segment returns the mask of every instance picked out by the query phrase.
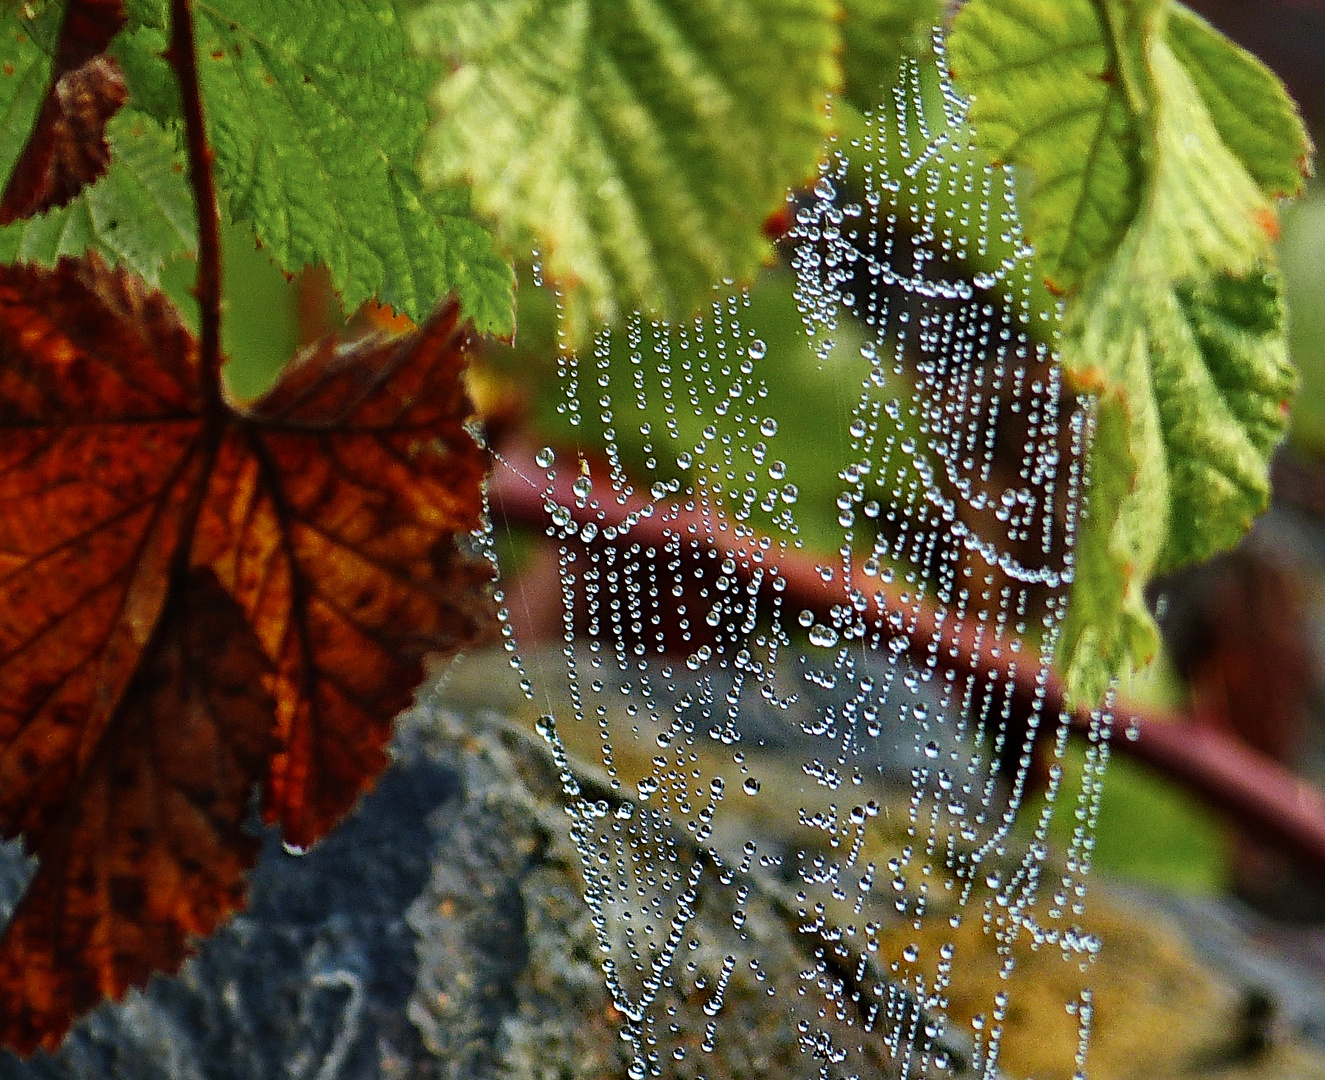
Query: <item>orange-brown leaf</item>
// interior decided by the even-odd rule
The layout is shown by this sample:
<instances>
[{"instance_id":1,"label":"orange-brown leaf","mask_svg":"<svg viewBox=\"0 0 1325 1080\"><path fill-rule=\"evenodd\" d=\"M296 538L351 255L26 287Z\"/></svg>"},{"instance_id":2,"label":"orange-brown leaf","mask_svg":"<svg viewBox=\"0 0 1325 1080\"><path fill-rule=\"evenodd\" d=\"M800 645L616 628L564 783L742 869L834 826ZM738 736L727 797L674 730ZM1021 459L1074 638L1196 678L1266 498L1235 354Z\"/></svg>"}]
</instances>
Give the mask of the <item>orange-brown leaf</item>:
<instances>
[{"instance_id":1,"label":"orange-brown leaf","mask_svg":"<svg viewBox=\"0 0 1325 1080\"><path fill-rule=\"evenodd\" d=\"M393 716L408 703L428 652L450 652L485 635L492 623L485 570L461 553L455 539L478 525L486 458L464 425L472 409L460 381L470 341L453 304L406 338L314 347L256 407L244 412L213 402L201 391L197 346L165 299L93 257L47 269L0 267L0 833L24 838L42 864L29 896L0 941L0 1036L21 1049L58 1043L73 1015L183 959L189 935L207 932L242 900L242 875L253 853L240 828L248 793L261 780L265 812L295 845L309 845L331 828L382 770ZM191 854L178 837L201 836Z\"/></svg>"},{"instance_id":2,"label":"orange-brown leaf","mask_svg":"<svg viewBox=\"0 0 1325 1080\"><path fill-rule=\"evenodd\" d=\"M70 0L62 28L49 86L32 133L0 199L0 224L7 224L64 205L108 170L111 153L106 136L106 125L127 100L127 87L117 62L105 54L106 47L127 21L123 0Z\"/></svg>"},{"instance_id":3,"label":"orange-brown leaf","mask_svg":"<svg viewBox=\"0 0 1325 1080\"><path fill-rule=\"evenodd\" d=\"M208 570L194 570L176 588L112 725L80 773L67 803L43 833L40 868L12 918L0 954L0 1031L8 1044L26 1052L40 1045L54 1050L73 1019L106 996L120 997L130 985L144 983L156 970L175 972L188 954L188 936L210 934L222 919L244 903L246 873L256 858L258 842L243 830L255 783L260 780L271 753L273 705L265 676L270 664L239 607Z\"/></svg>"},{"instance_id":4,"label":"orange-brown leaf","mask_svg":"<svg viewBox=\"0 0 1325 1080\"><path fill-rule=\"evenodd\" d=\"M450 653L478 639L491 622L488 567L460 556L452 538L474 530L480 519L486 461L463 422L473 412L459 375L467 337L452 306L415 333L394 343L371 341L344 349L325 343L308 354L224 442L209 489L194 558L211 566L237 597L277 666L278 727L282 749L274 759L265 795L265 817L280 823L289 843L305 847L327 831L383 767L392 718L408 705L427 653Z\"/></svg>"}]
</instances>

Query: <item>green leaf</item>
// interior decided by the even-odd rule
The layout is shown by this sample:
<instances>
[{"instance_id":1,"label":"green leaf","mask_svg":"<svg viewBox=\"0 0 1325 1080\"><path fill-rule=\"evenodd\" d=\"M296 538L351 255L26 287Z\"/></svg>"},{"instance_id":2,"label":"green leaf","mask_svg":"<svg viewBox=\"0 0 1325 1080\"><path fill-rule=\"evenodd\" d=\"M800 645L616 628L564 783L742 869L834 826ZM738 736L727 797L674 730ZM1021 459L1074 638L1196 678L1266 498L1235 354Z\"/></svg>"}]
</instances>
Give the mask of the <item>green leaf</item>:
<instances>
[{"instance_id":1,"label":"green leaf","mask_svg":"<svg viewBox=\"0 0 1325 1080\"><path fill-rule=\"evenodd\" d=\"M1296 107L1277 77L1255 57L1231 42L1191 10L1176 4L1168 17L1168 43L1194 81L1222 138L1267 195L1279 197L1300 195L1308 171L1312 146Z\"/></svg>"},{"instance_id":2,"label":"green leaf","mask_svg":"<svg viewBox=\"0 0 1325 1080\"><path fill-rule=\"evenodd\" d=\"M1090 464L1090 485L1087 510L1079 526L1071 599L1061 629L1059 656L1071 698L1093 704L1101 701L1116 675L1150 662L1159 650L1159 634L1145 602L1144 589L1163 544L1167 509L1167 479L1160 458L1144 454L1158 436L1158 419L1152 398L1132 403L1122 394L1103 396L1096 406Z\"/></svg>"},{"instance_id":3,"label":"green leaf","mask_svg":"<svg viewBox=\"0 0 1325 1080\"><path fill-rule=\"evenodd\" d=\"M1234 545L1269 501L1268 461L1284 430L1295 376L1287 357L1284 306L1271 246L1278 226L1272 195L1298 188L1310 145L1290 101L1271 73L1179 5L1162 0L1065 0L1054 6L1027 0L970 0L958 17L948 49L954 71L973 100L970 115L979 140L989 152L1029 173L1021 206L1044 273L1070 294L1061 337L1061 358L1072 384L1096 395L1086 511L1077 531L1073 587L1057 653L1071 698L1094 705L1117 675L1148 662L1159 640L1143 594L1152 576Z\"/></svg>"},{"instance_id":4,"label":"green leaf","mask_svg":"<svg viewBox=\"0 0 1325 1080\"><path fill-rule=\"evenodd\" d=\"M178 84L173 71L164 58L168 40L164 31L154 25L135 28L132 23L112 41L109 51L118 61L125 76L133 106L148 113L165 126L182 116Z\"/></svg>"},{"instance_id":5,"label":"green leaf","mask_svg":"<svg viewBox=\"0 0 1325 1080\"><path fill-rule=\"evenodd\" d=\"M174 138L143 113L127 107L113 118L107 130L114 156L108 173L62 208L0 228L0 260L36 262L51 266L62 255L80 256L94 249L113 264L123 264L155 286L163 266L173 258L192 252L195 244L192 199L184 180ZM49 26L30 27L6 21L0 41L0 188L6 183L28 139L47 86L53 37L36 44L29 31L49 31Z\"/></svg>"},{"instance_id":6,"label":"green leaf","mask_svg":"<svg viewBox=\"0 0 1325 1080\"><path fill-rule=\"evenodd\" d=\"M1135 56L1117 51L1109 27L1098 18L1100 8L1119 9L1117 0L1097 4L1091 0L971 0L957 15L948 42L949 64L960 89L971 97L970 120L983 147L997 162L1022 166L1031 175L1020 205L1026 229L1035 246L1041 271L1058 292L1071 292L1116 249L1139 208L1145 179L1143 119L1136 114L1144 107L1144 86L1137 86ZM1131 15L1148 35L1159 4L1153 0Z\"/></svg>"},{"instance_id":7,"label":"green leaf","mask_svg":"<svg viewBox=\"0 0 1325 1080\"><path fill-rule=\"evenodd\" d=\"M27 27L7 15L0 22L0 175L5 185L30 136L49 81L51 65L49 53L34 42Z\"/></svg>"},{"instance_id":8,"label":"green leaf","mask_svg":"<svg viewBox=\"0 0 1325 1080\"><path fill-rule=\"evenodd\" d=\"M904 56L923 55L931 50L930 34L941 18L942 0L843 0L843 97L858 109L869 110L879 104L882 91L895 83L900 63Z\"/></svg>"},{"instance_id":9,"label":"green leaf","mask_svg":"<svg viewBox=\"0 0 1325 1080\"><path fill-rule=\"evenodd\" d=\"M417 11L410 25L419 50L448 60L452 67L435 91L436 119L427 140L421 169L429 183L472 181L478 206L499 222L506 240L538 247L545 273L581 297L604 320L635 309L687 314L708 299L715 280L750 277L771 251L760 226L782 204L788 187L812 177L827 129L826 100L838 77L834 53L840 38L832 0L432 0Z\"/></svg>"},{"instance_id":10,"label":"green leaf","mask_svg":"<svg viewBox=\"0 0 1325 1080\"><path fill-rule=\"evenodd\" d=\"M1155 93L1153 160L1144 206L1111 261L1090 281L1068 312L1062 342L1063 365L1081 386L1098 389L1097 432L1091 453L1089 505L1076 542L1077 571L1059 648L1068 690L1076 700L1096 703L1113 676L1148 663L1157 638L1141 592L1152 576L1236 544L1269 500L1268 459L1284 431L1295 375L1288 359L1280 281L1272 266L1273 207L1222 137L1193 79L1161 38L1149 50Z\"/></svg>"},{"instance_id":11,"label":"green leaf","mask_svg":"<svg viewBox=\"0 0 1325 1080\"><path fill-rule=\"evenodd\" d=\"M235 219L249 222L268 253L289 272L322 262L348 307L375 298L418 319L442 296L454 290L480 330L506 336L513 332L513 272L485 229L471 215L467 192L455 187L429 192L420 183L415 163L426 119L426 93L439 74L435 66L412 56L391 0L198 0L194 6L199 39L200 73L219 182ZM154 113L169 114L178 109L171 86L153 65L148 49L129 45L131 85ZM150 36L161 16L155 5L140 0L132 10Z\"/></svg>"}]
</instances>

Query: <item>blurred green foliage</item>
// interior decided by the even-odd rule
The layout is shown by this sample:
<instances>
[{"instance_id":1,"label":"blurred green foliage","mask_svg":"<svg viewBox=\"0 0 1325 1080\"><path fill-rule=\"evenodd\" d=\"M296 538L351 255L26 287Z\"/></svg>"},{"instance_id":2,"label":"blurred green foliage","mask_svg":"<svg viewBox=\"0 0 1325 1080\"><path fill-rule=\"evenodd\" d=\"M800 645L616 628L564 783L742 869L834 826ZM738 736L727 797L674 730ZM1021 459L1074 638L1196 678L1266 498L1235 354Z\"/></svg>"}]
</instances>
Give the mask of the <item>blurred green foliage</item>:
<instances>
[{"instance_id":1,"label":"blurred green foliage","mask_svg":"<svg viewBox=\"0 0 1325 1080\"><path fill-rule=\"evenodd\" d=\"M1229 886L1229 837L1220 818L1176 784L1114 751L1105 770L1092 855L1092 869L1109 877L1190 892L1216 893ZM1163 651L1149 668L1124 680L1119 694L1132 705L1164 713L1174 713L1184 705L1185 690ZM1061 791L1048 832L1056 850L1065 851L1080 820L1076 817L1087 757L1084 741L1072 740L1062 761ZM1032 821L1036 815L1027 812L1022 820Z\"/></svg>"},{"instance_id":2,"label":"blurred green foliage","mask_svg":"<svg viewBox=\"0 0 1325 1080\"><path fill-rule=\"evenodd\" d=\"M1284 213L1282 237L1279 250L1286 283L1290 330L1289 347L1300 374L1300 387L1292 415L1291 437L1299 448L1317 455L1325 453L1325 186L1318 183L1311 187L1306 198L1288 207Z\"/></svg>"},{"instance_id":3,"label":"blurred green foliage","mask_svg":"<svg viewBox=\"0 0 1325 1080\"><path fill-rule=\"evenodd\" d=\"M1192 892L1216 893L1228 885L1228 841L1218 819L1176 785L1131 760L1115 754L1110 757L1104 779L1092 855L1092 871L1116 878ZM1086 760L1085 746L1075 740L1064 755L1062 789L1050 826L1050 838L1057 850L1066 851L1078 822L1076 793L1080 791Z\"/></svg>"},{"instance_id":4,"label":"blurred green foliage","mask_svg":"<svg viewBox=\"0 0 1325 1080\"><path fill-rule=\"evenodd\" d=\"M270 387L286 362L293 356L299 340L298 286L279 269L262 249L256 248L248 228L231 224L223 229L223 258L226 317L223 321L223 350L228 359L224 374L231 393L240 400L251 400ZM190 326L197 327L197 304L191 292L198 268L192 259L178 259L167 266L162 276L162 287L181 308Z\"/></svg>"}]
</instances>

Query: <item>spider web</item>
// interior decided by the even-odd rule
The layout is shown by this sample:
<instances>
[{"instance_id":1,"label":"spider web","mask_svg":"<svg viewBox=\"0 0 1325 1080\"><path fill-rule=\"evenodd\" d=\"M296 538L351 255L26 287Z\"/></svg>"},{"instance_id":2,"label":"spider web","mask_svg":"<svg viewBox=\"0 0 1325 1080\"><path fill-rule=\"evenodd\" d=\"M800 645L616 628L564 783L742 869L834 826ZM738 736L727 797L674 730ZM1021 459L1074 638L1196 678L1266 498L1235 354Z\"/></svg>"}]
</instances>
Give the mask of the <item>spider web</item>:
<instances>
[{"instance_id":1,"label":"spider web","mask_svg":"<svg viewBox=\"0 0 1325 1080\"><path fill-rule=\"evenodd\" d=\"M1100 944L1080 927L1109 728L1097 717L1079 787L1064 790L1068 717L1044 711L1045 687L1070 580L1089 416L1064 388L1053 350L1057 312L1040 310L1007 170L987 166L968 142L964 105L932 62L908 61L892 97L836 144L811 192L790 202L789 259L804 355L802 393L835 398L832 422L766 380L770 315L751 292L720 289L704 317L673 324L638 317L560 360L561 414L586 436L580 446L506 455L498 471L543 502L562 601L553 637L511 632L525 600L509 595L507 648L558 762L604 974L630 1050L632 1076L718 1076L716 1049L748 1015L733 1002L757 999L785 1020L802 1059L789 1076L995 1076L1024 950L1055 951L1085 973ZM802 939L807 962L794 985L775 984L760 967L760 939L775 929L750 923L754 897ZM793 462L811 441L841 461L833 507L808 508ZM1083 1076L1093 1007L1085 983L1062 1013L1077 1030L1075 1059L1064 1067ZM1050 853L1050 819L1064 803L1075 821L1068 850ZM728 897L720 933L702 911L713 888ZM677 1002L699 1002L705 1021L697 1031L680 1022ZM596 760L603 780L588 793L578 761ZM749 1062L749 1075L782 1075L767 1063ZM993 981L963 981L993 963Z\"/></svg>"}]
</instances>

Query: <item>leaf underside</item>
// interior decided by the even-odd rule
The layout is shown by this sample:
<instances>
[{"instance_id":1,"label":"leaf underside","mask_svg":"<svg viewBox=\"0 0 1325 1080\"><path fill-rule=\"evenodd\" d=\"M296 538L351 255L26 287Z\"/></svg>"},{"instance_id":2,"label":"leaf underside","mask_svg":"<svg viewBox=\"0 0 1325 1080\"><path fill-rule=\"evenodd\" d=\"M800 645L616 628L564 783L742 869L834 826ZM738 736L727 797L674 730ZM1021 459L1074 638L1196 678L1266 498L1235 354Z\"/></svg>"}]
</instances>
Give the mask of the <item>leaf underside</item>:
<instances>
[{"instance_id":1,"label":"leaf underside","mask_svg":"<svg viewBox=\"0 0 1325 1080\"><path fill-rule=\"evenodd\" d=\"M193 935L208 933L244 900L243 878L256 849L243 827L254 783L261 784L264 816L298 846L314 843L345 813L382 770L393 718L409 702L427 653L447 653L485 636L491 625L486 568L460 553L455 538L478 526L486 458L464 426L471 409L460 379L470 340L451 304L405 339L319 344L294 364L274 390L246 412L205 403L195 344L164 297L95 258L62 261L51 271L20 265L0 269L0 661L0 834L24 837L40 868L0 944L0 1039L24 1052L57 1046L75 1015L159 971L176 971Z\"/></svg>"},{"instance_id":2,"label":"leaf underside","mask_svg":"<svg viewBox=\"0 0 1325 1080\"><path fill-rule=\"evenodd\" d=\"M1283 434L1295 377L1287 356L1282 291L1271 248L1278 231L1272 196L1297 190L1310 147L1288 96L1269 72L1179 5L1067 0L1049 10L1025 0L971 0L959 15L949 45L954 71L973 98L971 117L988 151L1031 173L1024 201L1028 231L1045 275L1070 294L1061 343L1062 363L1077 389L1097 395L1086 510L1077 535L1075 578L1057 656L1073 700L1097 704L1115 676L1146 665L1159 643L1143 590L1154 575L1233 546L1269 501L1268 457Z\"/></svg>"},{"instance_id":3,"label":"leaf underside","mask_svg":"<svg viewBox=\"0 0 1325 1080\"><path fill-rule=\"evenodd\" d=\"M572 305L607 320L635 310L686 315L711 299L712 284L724 278L748 279L770 253L760 225L784 203L788 188L813 176L827 130L826 95L836 85L839 33L831 0L655 0L626 4L611 0L438 0L423 4L410 25L419 50L446 59L452 67L436 88L434 121L425 146L422 169L430 184L472 181L477 205L497 221L511 245L535 245L545 273L567 289Z\"/></svg>"}]
</instances>

